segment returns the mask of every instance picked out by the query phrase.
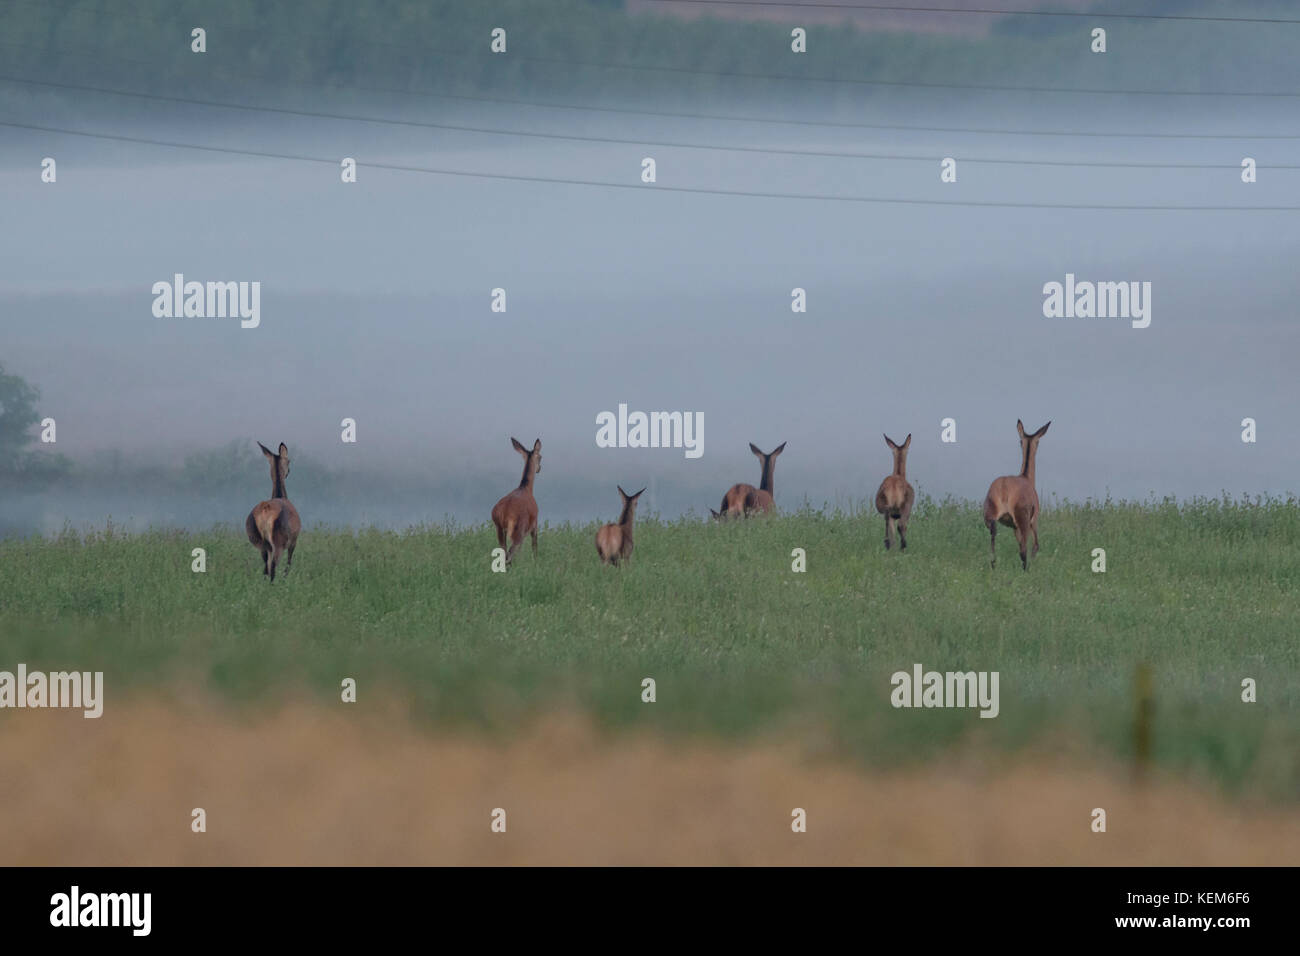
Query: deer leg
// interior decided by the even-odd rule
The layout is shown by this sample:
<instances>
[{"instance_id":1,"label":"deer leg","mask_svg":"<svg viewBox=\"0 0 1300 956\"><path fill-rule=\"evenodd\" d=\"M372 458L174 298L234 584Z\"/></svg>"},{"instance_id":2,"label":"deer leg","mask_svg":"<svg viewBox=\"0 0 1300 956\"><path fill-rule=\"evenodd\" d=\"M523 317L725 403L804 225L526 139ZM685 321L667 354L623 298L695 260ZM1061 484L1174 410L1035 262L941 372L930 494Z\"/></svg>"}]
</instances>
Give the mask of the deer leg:
<instances>
[{"instance_id":1,"label":"deer leg","mask_svg":"<svg viewBox=\"0 0 1300 956\"><path fill-rule=\"evenodd\" d=\"M885 547L887 551L891 549L893 538L893 519L887 512L884 517L885 525Z\"/></svg>"},{"instance_id":2,"label":"deer leg","mask_svg":"<svg viewBox=\"0 0 1300 956\"><path fill-rule=\"evenodd\" d=\"M531 538L532 552L535 558L538 551L538 531L535 525L531 531Z\"/></svg>"},{"instance_id":3,"label":"deer leg","mask_svg":"<svg viewBox=\"0 0 1300 956\"><path fill-rule=\"evenodd\" d=\"M506 535L505 528L500 525L496 525L496 531L499 547L504 549L506 545Z\"/></svg>"},{"instance_id":4,"label":"deer leg","mask_svg":"<svg viewBox=\"0 0 1300 956\"><path fill-rule=\"evenodd\" d=\"M279 558L282 552L282 546L277 542L272 553L269 568L270 581L273 583Z\"/></svg>"},{"instance_id":5,"label":"deer leg","mask_svg":"<svg viewBox=\"0 0 1300 956\"><path fill-rule=\"evenodd\" d=\"M996 519L986 519L986 524L990 533L990 564L991 568L995 568L996 564L996 543L997 523Z\"/></svg>"},{"instance_id":6,"label":"deer leg","mask_svg":"<svg viewBox=\"0 0 1300 956\"><path fill-rule=\"evenodd\" d=\"M900 541L900 551L906 549L906 542L905 535L907 525L910 519L910 514L914 499L914 494L909 487L900 515L898 526Z\"/></svg>"},{"instance_id":7,"label":"deer leg","mask_svg":"<svg viewBox=\"0 0 1300 956\"><path fill-rule=\"evenodd\" d=\"M1037 526L1037 512L1035 512L1031 520L1031 528L1033 539L1032 555L1036 556L1039 551L1039 546Z\"/></svg>"},{"instance_id":8,"label":"deer leg","mask_svg":"<svg viewBox=\"0 0 1300 956\"><path fill-rule=\"evenodd\" d=\"M512 534L511 539L511 544L506 554L506 559L507 565L511 563L515 554L522 543L524 534L520 533L516 535Z\"/></svg>"},{"instance_id":9,"label":"deer leg","mask_svg":"<svg viewBox=\"0 0 1300 956\"><path fill-rule=\"evenodd\" d=\"M287 575L291 567L294 551L296 547L296 541L295 541L287 547L286 562L284 573Z\"/></svg>"},{"instance_id":10,"label":"deer leg","mask_svg":"<svg viewBox=\"0 0 1300 956\"><path fill-rule=\"evenodd\" d=\"M1028 510L1024 508L1018 508L1013 513L1014 527L1023 569L1027 571L1027 541L1031 521Z\"/></svg>"},{"instance_id":11,"label":"deer leg","mask_svg":"<svg viewBox=\"0 0 1300 956\"><path fill-rule=\"evenodd\" d=\"M270 557L271 549L264 541L261 546L261 552L264 568L264 577L270 573Z\"/></svg>"}]
</instances>

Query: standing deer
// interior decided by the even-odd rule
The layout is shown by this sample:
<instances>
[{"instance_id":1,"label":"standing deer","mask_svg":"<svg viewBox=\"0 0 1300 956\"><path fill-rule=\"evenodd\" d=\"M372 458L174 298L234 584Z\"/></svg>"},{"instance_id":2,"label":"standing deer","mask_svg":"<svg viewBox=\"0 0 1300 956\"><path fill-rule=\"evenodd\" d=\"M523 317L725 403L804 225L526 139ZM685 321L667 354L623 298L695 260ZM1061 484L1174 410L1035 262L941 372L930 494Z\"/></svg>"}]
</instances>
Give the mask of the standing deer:
<instances>
[{"instance_id":1,"label":"standing deer","mask_svg":"<svg viewBox=\"0 0 1300 956\"><path fill-rule=\"evenodd\" d=\"M1039 510L1039 501L1035 485L1035 462L1038 443L1050 426L1050 421L1032 434L1026 434L1022 421L1018 420L1017 425L1022 451L1022 468L1019 475L998 477L991 484L983 506L983 518L991 534L990 549L991 568L996 566L996 530L998 522L1014 528L1023 570L1027 570L1026 542L1029 535L1033 537L1032 554L1036 556L1039 550L1037 527Z\"/></svg>"},{"instance_id":2,"label":"standing deer","mask_svg":"<svg viewBox=\"0 0 1300 956\"><path fill-rule=\"evenodd\" d=\"M596 548L602 562L616 566L622 561L629 559L633 550L633 524L637 500L646 489L629 496L618 485L618 490L623 503L619 521L615 524L605 524L598 531L596 537Z\"/></svg>"},{"instance_id":3,"label":"standing deer","mask_svg":"<svg viewBox=\"0 0 1300 956\"><path fill-rule=\"evenodd\" d=\"M259 448L270 463L273 486L271 498L256 505L245 520L246 532L251 543L260 550L264 565L264 575L268 575L271 583L275 578L277 563L282 552L286 552L285 574L289 572L301 525L300 518L295 508L286 496L285 481L291 469L287 446L281 442L277 453L273 453L258 441Z\"/></svg>"},{"instance_id":4,"label":"standing deer","mask_svg":"<svg viewBox=\"0 0 1300 956\"><path fill-rule=\"evenodd\" d=\"M750 449L761 462L761 476L760 487L756 489L751 485L743 483L735 484L725 493L720 507L722 516L746 516L758 513L769 513L775 511L773 478L776 457L780 455L786 446L784 442L769 454L765 454L754 444L750 442Z\"/></svg>"},{"instance_id":5,"label":"standing deer","mask_svg":"<svg viewBox=\"0 0 1300 956\"><path fill-rule=\"evenodd\" d=\"M531 451L512 437L511 441L514 449L524 457L525 463L522 478L518 487L500 499L492 509L491 516L496 529L499 546L505 549L507 538L511 541L506 557L507 565L511 562L525 535L531 534L533 555L537 555L538 507L533 492L535 477L539 473L542 458L540 437L536 441Z\"/></svg>"},{"instance_id":6,"label":"standing deer","mask_svg":"<svg viewBox=\"0 0 1300 956\"><path fill-rule=\"evenodd\" d=\"M886 477L879 487L875 501L876 509L885 518L885 547L888 551L892 546L893 528L896 521L900 542L900 551L906 549L906 529L915 498L914 490L906 479L906 458L912 435L909 433L901 447L884 434L885 440L893 455L894 462L892 474Z\"/></svg>"}]
</instances>

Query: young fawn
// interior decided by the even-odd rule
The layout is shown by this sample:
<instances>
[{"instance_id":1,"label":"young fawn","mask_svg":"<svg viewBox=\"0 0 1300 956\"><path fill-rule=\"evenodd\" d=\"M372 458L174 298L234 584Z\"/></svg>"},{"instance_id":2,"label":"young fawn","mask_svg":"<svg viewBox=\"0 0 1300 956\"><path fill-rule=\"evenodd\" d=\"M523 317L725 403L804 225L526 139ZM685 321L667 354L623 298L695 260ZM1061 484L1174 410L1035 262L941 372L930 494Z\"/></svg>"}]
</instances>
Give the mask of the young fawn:
<instances>
[{"instance_id":1,"label":"young fawn","mask_svg":"<svg viewBox=\"0 0 1300 956\"><path fill-rule=\"evenodd\" d=\"M752 514L770 513L775 511L774 498L774 469L776 457L780 455L786 446L784 442L769 454L765 454L754 444L750 443L751 452L761 461L761 474L760 487L756 489L752 485L741 483L732 486L724 495L721 505L721 514L728 516L748 516Z\"/></svg>"},{"instance_id":2,"label":"young fawn","mask_svg":"<svg viewBox=\"0 0 1300 956\"><path fill-rule=\"evenodd\" d=\"M286 552L285 574L289 572L301 525L300 518L293 504L286 498L285 483L290 467L287 445L280 443L278 453L273 453L258 441L259 447L270 463L273 486L271 498L256 505L246 519L246 532L251 543L260 549L264 565L264 573L274 582L277 564L282 552Z\"/></svg>"},{"instance_id":3,"label":"young fawn","mask_svg":"<svg viewBox=\"0 0 1300 956\"><path fill-rule=\"evenodd\" d=\"M531 451L517 440L511 437L512 446L524 457L525 462L522 479L518 487L500 499L492 509L491 517L496 528L499 545L505 549L507 538L511 543L506 554L507 565L511 562L525 535L531 535L533 555L537 555L538 509L533 490L536 475L540 473L541 457L541 441L537 439Z\"/></svg>"},{"instance_id":4,"label":"young fawn","mask_svg":"<svg viewBox=\"0 0 1300 956\"><path fill-rule=\"evenodd\" d=\"M1018 420L1017 425L1022 451L1022 468L1019 475L998 477L991 484L983 506L984 521L990 532L990 555L991 567L996 567L996 531L998 522L1014 528L1023 570L1027 570L1026 540L1031 533L1033 538L1032 554L1036 556L1039 550L1038 532L1039 501L1035 485L1035 464L1038 442L1048 429L1050 421L1032 434L1026 434L1022 421Z\"/></svg>"},{"instance_id":5,"label":"young fawn","mask_svg":"<svg viewBox=\"0 0 1300 956\"><path fill-rule=\"evenodd\" d=\"M619 521L615 524L605 524L598 531L596 537L596 549L602 562L616 566L622 561L629 559L633 550L633 525L637 500L644 492L645 488L630 496L618 485L618 490L623 503Z\"/></svg>"},{"instance_id":6,"label":"young fawn","mask_svg":"<svg viewBox=\"0 0 1300 956\"><path fill-rule=\"evenodd\" d=\"M892 441L886 434L884 438L893 455L894 463L892 474L885 478L878 489L875 501L876 509L885 518L885 547L888 551L892 546L893 528L896 521L900 542L900 551L906 549L906 529L914 501L914 490L906 479L906 458L912 436L910 432L901 446Z\"/></svg>"}]
</instances>

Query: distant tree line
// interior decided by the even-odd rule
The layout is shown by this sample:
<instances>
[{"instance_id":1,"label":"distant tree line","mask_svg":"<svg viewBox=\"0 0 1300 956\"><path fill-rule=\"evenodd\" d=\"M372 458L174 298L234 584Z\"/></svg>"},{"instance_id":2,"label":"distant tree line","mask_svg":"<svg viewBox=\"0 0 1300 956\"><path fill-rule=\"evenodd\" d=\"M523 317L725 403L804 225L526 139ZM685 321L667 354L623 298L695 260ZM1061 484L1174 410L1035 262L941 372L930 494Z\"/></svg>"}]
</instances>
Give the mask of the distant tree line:
<instances>
[{"instance_id":1,"label":"distant tree line","mask_svg":"<svg viewBox=\"0 0 1300 956\"><path fill-rule=\"evenodd\" d=\"M790 55L790 23L626 14L622 0L295 0L228 0L218 5L182 0L140 0L129 5L89 0L15 0L0 7L6 74L68 83L157 90L173 95L233 95L263 88L284 97L347 96L336 87L453 93L486 92L610 95L652 92L684 97L751 91L770 94L774 87L720 74L774 74L935 83L1035 83L1224 89L1271 88L1300 85L1300 58L1294 56L1294 31L1257 24L1230 27L1209 23L1126 20L1099 21L1112 35L1108 54L1088 52L1089 21L1072 17L1005 16L991 20L988 36L866 31L845 25L808 25L808 54ZM0 98L53 97L147 117L157 104L0 83ZM1128 0L1123 12L1225 14L1223 7L1189 0ZM895 92L887 88L820 85L805 88L823 104ZM1293 6L1274 0L1233 3L1229 17L1295 12ZM507 29L507 53L489 51L490 33L496 26ZM206 53L191 52L191 29L206 30ZM610 63L660 68L656 70L612 70L593 65Z\"/></svg>"}]
</instances>

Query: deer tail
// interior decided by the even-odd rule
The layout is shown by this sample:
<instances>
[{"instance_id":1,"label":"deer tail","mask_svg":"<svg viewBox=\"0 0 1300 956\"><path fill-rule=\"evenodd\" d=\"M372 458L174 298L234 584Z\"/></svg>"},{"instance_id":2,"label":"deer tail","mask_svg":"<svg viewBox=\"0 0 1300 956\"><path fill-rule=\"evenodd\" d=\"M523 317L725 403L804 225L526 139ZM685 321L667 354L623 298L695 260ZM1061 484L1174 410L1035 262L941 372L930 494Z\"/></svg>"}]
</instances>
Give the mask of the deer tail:
<instances>
[{"instance_id":1,"label":"deer tail","mask_svg":"<svg viewBox=\"0 0 1300 956\"><path fill-rule=\"evenodd\" d=\"M256 520L256 527L264 542L268 544L273 544L273 532L275 523L278 517L278 513L274 510L269 508L258 513Z\"/></svg>"}]
</instances>

